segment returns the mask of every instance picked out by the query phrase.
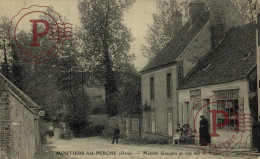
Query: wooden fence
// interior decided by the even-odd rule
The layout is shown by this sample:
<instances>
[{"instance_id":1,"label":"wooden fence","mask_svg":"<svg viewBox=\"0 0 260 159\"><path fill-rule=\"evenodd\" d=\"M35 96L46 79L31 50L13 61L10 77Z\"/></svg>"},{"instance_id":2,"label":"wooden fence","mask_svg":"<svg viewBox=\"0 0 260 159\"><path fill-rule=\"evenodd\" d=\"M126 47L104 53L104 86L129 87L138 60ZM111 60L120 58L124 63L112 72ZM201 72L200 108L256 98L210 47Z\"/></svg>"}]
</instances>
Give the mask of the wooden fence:
<instances>
[{"instance_id":1,"label":"wooden fence","mask_svg":"<svg viewBox=\"0 0 260 159\"><path fill-rule=\"evenodd\" d=\"M134 139L140 139L140 120L136 118L127 118L119 116L115 117L110 117L109 120L110 127L116 127L114 126L118 125L120 129L120 133L123 138Z\"/></svg>"}]
</instances>

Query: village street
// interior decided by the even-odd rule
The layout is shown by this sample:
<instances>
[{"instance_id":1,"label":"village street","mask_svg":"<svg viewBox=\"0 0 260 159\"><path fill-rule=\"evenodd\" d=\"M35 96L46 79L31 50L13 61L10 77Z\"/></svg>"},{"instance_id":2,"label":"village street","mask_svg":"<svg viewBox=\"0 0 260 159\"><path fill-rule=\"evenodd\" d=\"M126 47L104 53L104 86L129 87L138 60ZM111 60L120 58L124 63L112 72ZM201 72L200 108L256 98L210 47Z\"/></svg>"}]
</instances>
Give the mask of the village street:
<instances>
[{"instance_id":1,"label":"village street","mask_svg":"<svg viewBox=\"0 0 260 159\"><path fill-rule=\"evenodd\" d=\"M251 153L241 152L234 152L228 153L218 156L200 153L200 155L194 155L194 153L198 152L198 149L191 146L185 146L163 145L155 145L157 144L149 145L145 145L127 144L123 141L119 139L119 144L111 144L111 139L106 139L99 137L75 138L68 140L58 139L58 130L55 131L55 136L52 140L52 143L48 145L51 146L52 150L56 152L57 157L62 154L63 154L70 159L74 159L97 158L132 158L136 159L147 158L165 158L182 159L186 158L193 159L201 158L210 159L221 159L233 157L247 159L257 159L259 155ZM124 151L125 155L118 155ZM147 152L147 154L144 153Z\"/></svg>"}]
</instances>

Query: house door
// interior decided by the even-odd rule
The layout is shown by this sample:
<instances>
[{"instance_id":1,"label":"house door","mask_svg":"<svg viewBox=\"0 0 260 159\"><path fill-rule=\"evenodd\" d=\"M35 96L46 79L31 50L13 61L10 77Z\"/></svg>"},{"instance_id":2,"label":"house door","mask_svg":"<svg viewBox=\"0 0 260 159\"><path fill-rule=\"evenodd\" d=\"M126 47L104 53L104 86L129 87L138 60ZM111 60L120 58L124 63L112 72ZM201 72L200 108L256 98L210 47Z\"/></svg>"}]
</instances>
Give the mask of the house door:
<instances>
[{"instance_id":1,"label":"house door","mask_svg":"<svg viewBox=\"0 0 260 159\"><path fill-rule=\"evenodd\" d=\"M129 138L130 137L129 133L130 129L130 119L128 118L126 118L126 137Z\"/></svg>"},{"instance_id":2,"label":"house door","mask_svg":"<svg viewBox=\"0 0 260 159\"><path fill-rule=\"evenodd\" d=\"M168 122L168 136L173 136L173 125L172 118L173 120L172 113L168 113L167 117L168 119L167 118Z\"/></svg>"}]
</instances>

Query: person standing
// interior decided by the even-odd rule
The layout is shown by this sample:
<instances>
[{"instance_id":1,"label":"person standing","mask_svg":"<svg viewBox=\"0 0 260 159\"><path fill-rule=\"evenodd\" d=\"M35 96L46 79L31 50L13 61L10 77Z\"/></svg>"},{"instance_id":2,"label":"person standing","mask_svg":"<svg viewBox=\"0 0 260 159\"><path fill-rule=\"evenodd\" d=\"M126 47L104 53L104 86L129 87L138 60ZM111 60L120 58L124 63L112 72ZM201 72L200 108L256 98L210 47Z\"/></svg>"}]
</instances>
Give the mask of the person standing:
<instances>
[{"instance_id":1,"label":"person standing","mask_svg":"<svg viewBox=\"0 0 260 159\"><path fill-rule=\"evenodd\" d=\"M49 131L49 137L51 137L51 139L54 135L54 128L52 124L51 124L48 131Z\"/></svg>"},{"instance_id":2,"label":"person standing","mask_svg":"<svg viewBox=\"0 0 260 159\"><path fill-rule=\"evenodd\" d=\"M113 139L112 144L114 144L115 139L117 144L118 142L120 132L120 128L119 130L118 126L117 124L114 130Z\"/></svg>"},{"instance_id":3,"label":"person standing","mask_svg":"<svg viewBox=\"0 0 260 159\"><path fill-rule=\"evenodd\" d=\"M208 123L204 116L202 115L199 117L201 118L200 123L199 134L200 132L200 142L199 142L201 146L207 146L210 141L209 133L208 128Z\"/></svg>"}]
</instances>

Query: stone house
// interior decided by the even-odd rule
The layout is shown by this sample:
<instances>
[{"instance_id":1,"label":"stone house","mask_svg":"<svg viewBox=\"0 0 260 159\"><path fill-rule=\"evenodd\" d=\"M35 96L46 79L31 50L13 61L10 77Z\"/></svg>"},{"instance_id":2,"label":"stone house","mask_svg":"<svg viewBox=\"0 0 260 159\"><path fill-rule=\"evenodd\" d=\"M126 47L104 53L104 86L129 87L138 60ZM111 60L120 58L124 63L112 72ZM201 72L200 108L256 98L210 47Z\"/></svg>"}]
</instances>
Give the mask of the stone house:
<instances>
[{"instance_id":1,"label":"stone house","mask_svg":"<svg viewBox=\"0 0 260 159\"><path fill-rule=\"evenodd\" d=\"M177 33L161 51L140 71L141 75L141 81L142 85L141 89L142 103L147 109L143 110L142 123L142 138L154 139L158 140L165 139L172 143L172 137L177 125L180 121L178 106L179 100L177 87L183 83L185 78L190 72L197 65L198 61L219 45L224 38L226 33L229 29L243 25L247 22L230 0L210 0L210 6L206 7L206 5L203 1L197 0L192 0L189 5L189 21L183 26L176 27L175 29L178 29ZM180 16L176 16L175 18L183 18ZM180 22L180 19L175 21Z\"/></svg>"},{"instance_id":2,"label":"stone house","mask_svg":"<svg viewBox=\"0 0 260 159\"><path fill-rule=\"evenodd\" d=\"M30 159L35 158L36 153L39 149L40 144L39 129L39 119L38 112L39 106L23 92L18 88L3 75L0 72L0 151L0 158L13 158Z\"/></svg>"},{"instance_id":3,"label":"stone house","mask_svg":"<svg viewBox=\"0 0 260 159\"><path fill-rule=\"evenodd\" d=\"M204 115L208 121L210 134L214 134L213 124L213 115L211 111L215 110L220 111L225 111L228 116L228 122L226 126L217 127L215 134L219 134L219 137L212 135L211 140L211 144L218 144L223 143L234 134L234 130L239 130L239 132L243 132L243 136L240 142L240 146L251 146L252 133L252 124L250 104L250 94L255 94L251 88L256 86L256 82L252 82L252 79L256 79L256 30L254 24L248 24L237 28L229 30L221 43L212 52L208 53L184 79L182 84L178 88L178 103L179 124L189 124L192 129L199 130L199 116ZM225 122L225 117L219 112L216 118L217 125ZM243 124L247 122L249 124Z\"/></svg>"}]
</instances>

